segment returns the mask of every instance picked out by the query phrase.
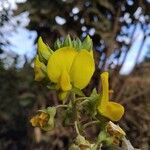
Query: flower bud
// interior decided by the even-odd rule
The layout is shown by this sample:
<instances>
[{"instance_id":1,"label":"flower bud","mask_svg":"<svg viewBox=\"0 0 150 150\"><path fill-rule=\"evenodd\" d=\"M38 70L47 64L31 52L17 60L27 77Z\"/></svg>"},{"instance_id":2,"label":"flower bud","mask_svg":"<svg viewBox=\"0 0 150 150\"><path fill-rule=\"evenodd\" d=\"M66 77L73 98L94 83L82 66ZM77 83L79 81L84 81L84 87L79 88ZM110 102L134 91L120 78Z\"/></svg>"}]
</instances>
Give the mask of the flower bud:
<instances>
[{"instance_id":1,"label":"flower bud","mask_svg":"<svg viewBox=\"0 0 150 150\"><path fill-rule=\"evenodd\" d=\"M113 137L113 143L114 145L118 145L120 142L120 141L126 134L119 126L114 124L113 122L109 121L106 127L106 129L110 136Z\"/></svg>"},{"instance_id":2,"label":"flower bud","mask_svg":"<svg viewBox=\"0 0 150 150\"><path fill-rule=\"evenodd\" d=\"M49 131L53 129L55 125L54 120L56 113L56 108L54 107L49 107L46 109L41 110L38 112L40 113L35 116L31 118L30 123L31 121L32 126L36 127L40 127L42 129L46 131Z\"/></svg>"}]
</instances>

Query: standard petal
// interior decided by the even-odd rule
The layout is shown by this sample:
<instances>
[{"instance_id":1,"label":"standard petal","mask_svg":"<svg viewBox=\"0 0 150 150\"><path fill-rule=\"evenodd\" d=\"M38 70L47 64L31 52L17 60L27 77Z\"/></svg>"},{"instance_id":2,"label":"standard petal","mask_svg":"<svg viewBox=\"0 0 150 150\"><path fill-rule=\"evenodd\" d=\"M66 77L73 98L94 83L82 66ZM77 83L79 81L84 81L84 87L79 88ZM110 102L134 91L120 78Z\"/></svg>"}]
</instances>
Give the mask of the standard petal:
<instances>
[{"instance_id":1,"label":"standard petal","mask_svg":"<svg viewBox=\"0 0 150 150\"><path fill-rule=\"evenodd\" d=\"M47 70L48 76L51 81L55 83L58 83L60 79L61 75L65 69L69 74L69 72L73 62L75 55L76 57L77 51L73 48L68 47L64 47L62 48L61 48L55 51L50 57L48 61Z\"/></svg>"},{"instance_id":2,"label":"standard petal","mask_svg":"<svg viewBox=\"0 0 150 150\"><path fill-rule=\"evenodd\" d=\"M118 103L112 102L108 102L105 108L98 108L99 112L104 116L108 118L113 121L117 121L120 120L124 113L124 107Z\"/></svg>"},{"instance_id":3,"label":"standard petal","mask_svg":"<svg viewBox=\"0 0 150 150\"><path fill-rule=\"evenodd\" d=\"M89 83L92 76L95 70L94 58L91 55L87 50L81 50L76 56L71 67L70 74L71 81L74 87L81 89L85 88L88 84Z\"/></svg>"}]
</instances>

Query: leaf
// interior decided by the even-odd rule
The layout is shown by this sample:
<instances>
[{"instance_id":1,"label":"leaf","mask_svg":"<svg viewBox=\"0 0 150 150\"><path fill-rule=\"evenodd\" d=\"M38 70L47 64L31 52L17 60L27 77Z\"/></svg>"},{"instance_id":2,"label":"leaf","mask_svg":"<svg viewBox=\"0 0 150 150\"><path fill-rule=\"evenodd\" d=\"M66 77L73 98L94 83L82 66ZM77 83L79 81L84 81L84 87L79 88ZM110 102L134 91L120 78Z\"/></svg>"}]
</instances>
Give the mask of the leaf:
<instances>
[{"instance_id":1,"label":"leaf","mask_svg":"<svg viewBox=\"0 0 150 150\"><path fill-rule=\"evenodd\" d=\"M84 109L86 110L87 114L89 114L93 117L95 117L97 113L97 108L100 97L99 93L98 95L96 89L93 89L92 93L91 93L90 97L87 98L88 102L87 100L87 103L84 104Z\"/></svg>"},{"instance_id":2,"label":"leaf","mask_svg":"<svg viewBox=\"0 0 150 150\"><path fill-rule=\"evenodd\" d=\"M69 105L70 105L66 111L65 110L65 114L64 121L63 122L65 126L69 125L69 124L74 122L75 120L75 112L76 114L75 108L71 106L71 102Z\"/></svg>"}]
</instances>

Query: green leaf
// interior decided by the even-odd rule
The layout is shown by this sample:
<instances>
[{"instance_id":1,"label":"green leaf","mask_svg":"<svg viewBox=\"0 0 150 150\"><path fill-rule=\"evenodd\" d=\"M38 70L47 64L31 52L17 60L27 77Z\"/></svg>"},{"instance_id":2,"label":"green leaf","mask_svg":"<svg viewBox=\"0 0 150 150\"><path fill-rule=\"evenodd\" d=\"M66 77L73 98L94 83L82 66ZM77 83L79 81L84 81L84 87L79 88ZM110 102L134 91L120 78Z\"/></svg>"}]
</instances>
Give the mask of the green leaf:
<instances>
[{"instance_id":1,"label":"green leaf","mask_svg":"<svg viewBox=\"0 0 150 150\"><path fill-rule=\"evenodd\" d=\"M56 107L49 107L46 109L48 114L52 117L54 117L56 114Z\"/></svg>"},{"instance_id":2,"label":"green leaf","mask_svg":"<svg viewBox=\"0 0 150 150\"><path fill-rule=\"evenodd\" d=\"M76 112L74 106L73 108L71 103L70 101L68 109L65 111L64 121L63 122L65 126L70 125L71 122L72 124L75 120L75 118Z\"/></svg>"},{"instance_id":3,"label":"green leaf","mask_svg":"<svg viewBox=\"0 0 150 150\"><path fill-rule=\"evenodd\" d=\"M90 97L87 98L88 101L86 101L88 102L84 104L84 108L87 114L90 114L90 116L94 117L93 118L96 116L97 112L97 108L100 96L101 95L97 93L96 89L93 89L92 93L91 93Z\"/></svg>"}]
</instances>

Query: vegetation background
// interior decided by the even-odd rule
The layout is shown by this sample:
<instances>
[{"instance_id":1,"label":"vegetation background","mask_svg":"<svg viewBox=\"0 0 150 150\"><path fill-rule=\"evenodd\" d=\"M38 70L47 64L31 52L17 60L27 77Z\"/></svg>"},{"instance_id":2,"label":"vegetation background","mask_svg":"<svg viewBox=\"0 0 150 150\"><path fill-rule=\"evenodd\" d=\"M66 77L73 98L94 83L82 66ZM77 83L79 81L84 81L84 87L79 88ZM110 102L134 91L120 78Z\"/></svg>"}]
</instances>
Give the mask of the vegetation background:
<instances>
[{"instance_id":1,"label":"vegetation background","mask_svg":"<svg viewBox=\"0 0 150 150\"><path fill-rule=\"evenodd\" d=\"M110 80L111 88L114 91L111 97L125 106L126 111L124 116L119 125L126 131L127 137L131 142L133 146L145 150L149 150L150 148L150 88L150 4L150 0L81 0L34 0L18 1L15 9L11 9L12 0L1 0L0 3L0 150L32 150L67 149L70 142L69 133L65 128L55 129L53 132L47 133L41 131L37 128L33 129L29 122L29 117L39 109L51 105L55 105L58 103L56 93L47 89L40 83L34 82L33 63L33 57L35 53L35 48L29 50L23 55L20 54L21 49L18 48L15 53L11 49L12 44L10 39L14 32L18 35L17 29L26 21L22 15L25 14L29 18L28 22L23 25L30 33L34 31L36 34L34 43L36 43L38 35L41 35L46 43L52 47L52 43L59 37L65 37L68 33L73 37L80 37L82 40L88 33L93 40L93 46L95 57L96 67L96 71L89 86L83 91L88 95L95 85L100 91L99 74L105 70L109 70L110 74ZM23 40L20 44L24 50L28 49L26 46L32 40L29 36L26 44ZM130 72L122 73L123 66L126 65L125 68L131 70ZM136 54L129 60L127 56L131 53ZM131 61L135 61L131 69L130 65ZM23 31L20 35L24 36ZM29 54L33 54L31 58ZM144 52L144 57L142 58Z\"/></svg>"}]
</instances>

